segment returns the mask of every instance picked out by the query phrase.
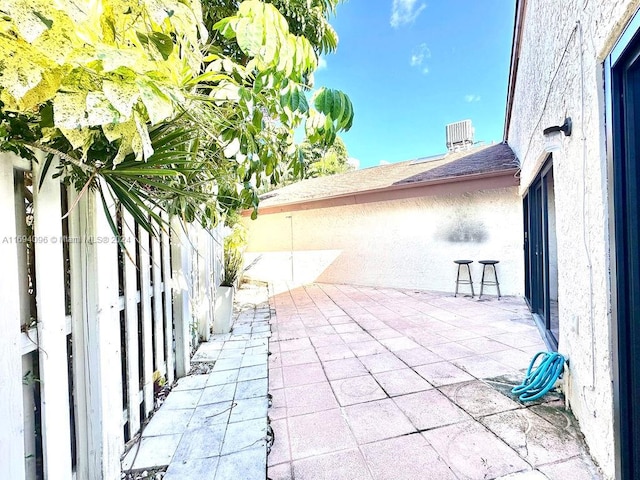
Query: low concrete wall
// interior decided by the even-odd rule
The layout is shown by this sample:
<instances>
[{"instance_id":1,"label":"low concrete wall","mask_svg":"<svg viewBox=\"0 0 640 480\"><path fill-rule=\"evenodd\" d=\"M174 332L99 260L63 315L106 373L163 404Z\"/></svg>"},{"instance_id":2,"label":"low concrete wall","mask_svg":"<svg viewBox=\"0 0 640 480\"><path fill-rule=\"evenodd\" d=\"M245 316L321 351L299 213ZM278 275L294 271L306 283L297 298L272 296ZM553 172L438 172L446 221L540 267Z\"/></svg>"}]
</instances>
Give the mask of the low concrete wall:
<instances>
[{"instance_id":1,"label":"low concrete wall","mask_svg":"<svg viewBox=\"0 0 640 480\"><path fill-rule=\"evenodd\" d=\"M464 258L475 260L471 270L478 293L482 270L476 260L487 259L501 260L497 268L503 295L523 295L522 206L517 186L463 194L436 196L262 215L255 221L246 220L249 230L248 264L254 262L247 275L262 278L266 276L288 280L292 278L292 251L293 255L293 279L296 284L314 281L454 292L457 267L452 260ZM495 294L495 288L488 288L488 294ZM462 286L461 291L466 292L469 286Z\"/></svg>"}]
</instances>

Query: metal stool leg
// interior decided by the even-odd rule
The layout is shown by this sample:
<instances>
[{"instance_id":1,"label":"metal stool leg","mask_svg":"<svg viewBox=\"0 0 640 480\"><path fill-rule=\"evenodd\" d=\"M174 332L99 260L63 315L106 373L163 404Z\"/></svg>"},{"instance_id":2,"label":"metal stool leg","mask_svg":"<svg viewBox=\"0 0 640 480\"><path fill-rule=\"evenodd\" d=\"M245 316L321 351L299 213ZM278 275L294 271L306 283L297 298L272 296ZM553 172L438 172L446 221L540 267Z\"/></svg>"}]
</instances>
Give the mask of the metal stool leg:
<instances>
[{"instance_id":1,"label":"metal stool leg","mask_svg":"<svg viewBox=\"0 0 640 480\"><path fill-rule=\"evenodd\" d=\"M469 263L473 263L473 260L453 260L458 266L456 278L456 286L454 294L455 298L459 292L459 288L460 284L469 284L471 289L472 297L476 295L473 287L473 283L472 276ZM464 276L461 273L461 267L466 265L468 278L464 280Z\"/></svg>"},{"instance_id":2,"label":"metal stool leg","mask_svg":"<svg viewBox=\"0 0 640 480\"><path fill-rule=\"evenodd\" d=\"M475 292L474 291L472 278L470 270L470 266L467 264L468 273L469 277L469 281L471 289L472 294L472 298L476 297L475 296Z\"/></svg>"},{"instance_id":3,"label":"metal stool leg","mask_svg":"<svg viewBox=\"0 0 640 480\"><path fill-rule=\"evenodd\" d=\"M496 265L500 261L490 260L481 260L480 263L483 264L483 269L481 283L481 289L479 298L480 300L484 292L484 286L496 286L498 299L500 299L501 295L498 278ZM488 276L489 274L486 273L486 269L488 266L492 267L494 276L494 281L491 281Z\"/></svg>"}]
</instances>

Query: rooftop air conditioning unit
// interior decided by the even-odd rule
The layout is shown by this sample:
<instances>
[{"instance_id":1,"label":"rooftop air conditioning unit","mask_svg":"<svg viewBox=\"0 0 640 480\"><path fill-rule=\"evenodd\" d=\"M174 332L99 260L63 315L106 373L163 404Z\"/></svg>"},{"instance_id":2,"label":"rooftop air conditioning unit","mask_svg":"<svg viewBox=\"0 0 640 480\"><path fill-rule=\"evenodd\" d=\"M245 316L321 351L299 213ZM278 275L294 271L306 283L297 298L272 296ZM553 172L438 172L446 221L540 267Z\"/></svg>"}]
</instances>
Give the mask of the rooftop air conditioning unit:
<instances>
[{"instance_id":1,"label":"rooftop air conditioning unit","mask_svg":"<svg viewBox=\"0 0 640 480\"><path fill-rule=\"evenodd\" d=\"M456 151L470 148L474 143L474 129L471 120L466 120L446 125L446 139L447 149L450 151Z\"/></svg>"}]
</instances>

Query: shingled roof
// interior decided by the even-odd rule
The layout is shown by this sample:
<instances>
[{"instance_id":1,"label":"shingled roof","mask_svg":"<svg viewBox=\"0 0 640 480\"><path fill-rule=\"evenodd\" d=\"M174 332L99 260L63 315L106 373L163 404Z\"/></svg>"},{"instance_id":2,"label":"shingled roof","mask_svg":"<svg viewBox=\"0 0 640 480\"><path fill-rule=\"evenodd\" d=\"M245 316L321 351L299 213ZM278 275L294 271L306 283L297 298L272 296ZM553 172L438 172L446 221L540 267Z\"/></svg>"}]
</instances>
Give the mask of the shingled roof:
<instances>
[{"instance_id":1,"label":"shingled roof","mask_svg":"<svg viewBox=\"0 0 640 480\"><path fill-rule=\"evenodd\" d=\"M469 152L464 152L460 157L460 153L448 156L443 159L444 163L402 180L395 184L402 184L435 180L446 178L490 173L519 168L519 164L514 153L508 145L501 143Z\"/></svg>"},{"instance_id":2,"label":"shingled roof","mask_svg":"<svg viewBox=\"0 0 640 480\"><path fill-rule=\"evenodd\" d=\"M267 193L261 196L260 209L290 204L317 201L350 195L427 185L431 183L454 182L480 176L503 175L517 170L519 166L516 156L507 144L496 144L477 147L469 150L374 167L349 172L341 174L304 180Z\"/></svg>"}]
</instances>

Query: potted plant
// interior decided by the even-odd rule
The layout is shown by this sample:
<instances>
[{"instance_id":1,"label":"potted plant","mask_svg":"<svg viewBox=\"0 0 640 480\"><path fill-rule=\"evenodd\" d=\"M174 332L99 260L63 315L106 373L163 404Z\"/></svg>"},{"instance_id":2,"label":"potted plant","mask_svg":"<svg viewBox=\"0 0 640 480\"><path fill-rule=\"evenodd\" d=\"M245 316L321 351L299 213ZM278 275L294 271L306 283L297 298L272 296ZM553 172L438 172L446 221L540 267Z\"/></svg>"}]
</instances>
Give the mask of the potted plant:
<instances>
[{"instance_id":1,"label":"potted plant","mask_svg":"<svg viewBox=\"0 0 640 480\"><path fill-rule=\"evenodd\" d=\"M213 331L214 334L229 333L231 326L233 311L234 290L239 284L241 280L243 265L243 253L246 246L246 227L237 221L230 224L230 233L224 237L224 251L223 268L221 284L216 291Z\"/></svg>"}]
</instances>

